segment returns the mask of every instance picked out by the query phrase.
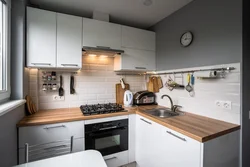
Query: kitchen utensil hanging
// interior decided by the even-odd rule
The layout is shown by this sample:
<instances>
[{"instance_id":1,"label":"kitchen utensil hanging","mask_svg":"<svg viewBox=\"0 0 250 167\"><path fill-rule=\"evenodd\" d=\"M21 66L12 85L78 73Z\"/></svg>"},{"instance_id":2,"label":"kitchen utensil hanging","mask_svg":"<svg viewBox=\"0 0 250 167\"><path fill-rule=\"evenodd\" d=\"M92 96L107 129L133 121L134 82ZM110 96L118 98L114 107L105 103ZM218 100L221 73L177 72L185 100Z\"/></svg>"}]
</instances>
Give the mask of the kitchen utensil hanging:
<instances>
[{"instance_id":1,"label":"kitchen utensil hanging","mask_svg":"<svg viewBox=\"0 0 250 167\"><path fill-rule=\"evenodd\" d=\"M190 92L189 93L190 96L193 97L195 96L194 88L195 80L194 74L192 74L190 80L191 78L191 81L192 91Z\"/></svg>"},{"instance_id":2,"label":"kitchen utensil hanging","mask_svg":"<svg viewBox=\"0 0 250 167\"><path fill-rule=\"evenodd\" d=\"M73 74L70 78L70 94L75 94L74 83L74 78Z\"/></svg>"},{"instance_id":3,"label":"kitchen utensil hanging","mask_svg":"<svg viewBox=\"0 0 250 167\"><path fill-rule=\"evenodd\" d=\"M171 91L175 88L170 85L174 82L170 75L168 75L168 78L165 84L166 87Z\"/></svg>"},{"instance_id":4,"label":"kitchen utensil hanging","mask_svg":"<svg viewBox=\"0 0 250 167\"><path fill-rule=\"evenodd\" d=\"M64 89L62 87L62 75L60 75L60 85L59 92L59 96L63 96L64 94Z\"/></svg>"},{"instance_id":5,"label":"kitchen utensil hanging","mask_svg":"<svg viewBox=\"0 0 250 167\"><path fill-rule=\"evenodd\" d=\"M188 84L187 84L186 89L189 93L190 92L194 89L193 88L190 84L190 79L191 77L189 73L187 75L187 80Z\"/></svg>"},{"instance_id":6,"label":"kitchen utensil hanging","mask_svg":"<svg viewBox=\"0 0 250 167\"><path fill-rule=\"evenodd\" d=\"M165 85L167 87L169 87L167 88L171 91L174 89L181 89L179 88L184 89L185 87L186 86L177 83L175 80L176 80L176 78L175 74L173 74L174 78L174 81L171 77L170 75Z\"/></svg>"}]
</instances>

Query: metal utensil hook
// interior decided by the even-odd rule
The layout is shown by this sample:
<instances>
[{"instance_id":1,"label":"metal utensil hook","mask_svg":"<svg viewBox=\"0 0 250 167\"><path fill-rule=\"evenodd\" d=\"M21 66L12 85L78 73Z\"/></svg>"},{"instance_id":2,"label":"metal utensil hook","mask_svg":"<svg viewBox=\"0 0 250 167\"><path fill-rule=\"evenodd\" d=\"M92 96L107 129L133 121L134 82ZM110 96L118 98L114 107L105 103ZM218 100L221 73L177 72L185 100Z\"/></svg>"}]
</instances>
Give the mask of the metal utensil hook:
<instances>
[{"instance_id":1,"label":"metal utensil hook","mask_svg":"<svg viewBox=\"0 0 250 167\"><path fill-rule=\"evenodd\" d=\"M174 82L176 81L176 77L175 72L173 72Z\"/></svg>"},{"instance_id":2,"label":"metal utensil hook","mask_svg":"<svg viewBox=\"0 0 250 167\"><path fill-rule=\"evenodd\" d=\"M73 76L77 74L77 72L71 72L72 77Z\"/></svg>"},{"instance_id":3,"label":"metal utensil hook","mask_svg":"<svg viewBox=\"0 0 250 167\"><path fill-rule=\"evenodd\" d=\"M181 73L182 83L183 86L184 84L184 80L183 73Z\"/></svg>"},{"instance_id":4,"label":"metal utensil hook","mask_svg":"<svg viewBox=\"0 0 250 167\"><path fill-rule=\"evenodd\" d=\"M221 77L224 78L226 77L226 70L222 68L221 71ZM229 70L229 72L230 72L230 71Z\"/></svg>"}]
</instances>

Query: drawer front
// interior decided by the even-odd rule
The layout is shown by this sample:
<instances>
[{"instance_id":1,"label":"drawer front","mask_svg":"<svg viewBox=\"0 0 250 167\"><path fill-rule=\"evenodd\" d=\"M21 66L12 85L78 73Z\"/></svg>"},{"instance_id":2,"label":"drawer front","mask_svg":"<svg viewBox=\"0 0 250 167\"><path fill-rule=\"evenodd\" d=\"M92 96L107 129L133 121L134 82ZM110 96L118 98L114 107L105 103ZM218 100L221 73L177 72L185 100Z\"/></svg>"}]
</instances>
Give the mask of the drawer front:
<instances>
[{"instance_id":1,"label":"drawer front","mask_svg":"<svg viewBox=\"0 0 250 167\"><path fill-rule=\"evenodd\" d=\"M110 155L104 156L104 159L108 167L118 167L123 165L128 164L128 151L124 151L122 152Z\"/></svg>"},{"instance_id":2,"label":"drawer front","mask_svg":"<svg viewBox=\"0 0 250 167\"><path fill-rule=\"evenodd\" d=\"M62 123L43 125L39 126L23 127L19 128L19 148L23 148L25 144L26 143L27 143L31 146L32 145L43 144L56 141L70 139L71 136L74 136L75 139L78 138L84 137L84 121L80 121L76 122Z\"/></svg>"},{"instance_id":3,"label":"drawer front","mask_svg":"<svg viewBox=\"0 0 250 167\"><path fill-rule=\"evenodd\" d=\"M43 145L34 149L30 148L29 158L29 162L40 160L57 156L67 154L69 154L70 146L69 148L68 143L64 142L59 142L61 143L51 143L47 145ZM79 152L84 150L84 138L77 138L79 139L74 139L73 144L73 152ZM22 148L20 149L19 150L19 164L21 164L25 163L25 150L26 149Z\"/></svg>"}]
</instances>

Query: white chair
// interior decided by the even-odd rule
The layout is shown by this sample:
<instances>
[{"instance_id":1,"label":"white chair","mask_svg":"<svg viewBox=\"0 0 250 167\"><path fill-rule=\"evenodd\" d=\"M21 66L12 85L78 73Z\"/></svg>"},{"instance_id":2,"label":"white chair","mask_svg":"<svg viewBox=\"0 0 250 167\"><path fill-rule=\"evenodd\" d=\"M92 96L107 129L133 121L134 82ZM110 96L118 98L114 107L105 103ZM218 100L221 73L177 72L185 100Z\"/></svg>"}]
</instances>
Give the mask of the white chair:
<instances>
[{"instance_id":1,"label":"white chair","mask_svg":"<svg viewBox=\"0 0 250 167\"><path fill-rule=\"evenodd\" d=\"M29 145L27 142L25 145L25 163L28 163L31 156L32 158L33 156L32 160L37 160L56 156L61 155L72 153L73 149L73 144L74 138L72 135L70 139L69 139L58 141L57 141L46 143L35 145Z\"/></svg>"}]
</instances>

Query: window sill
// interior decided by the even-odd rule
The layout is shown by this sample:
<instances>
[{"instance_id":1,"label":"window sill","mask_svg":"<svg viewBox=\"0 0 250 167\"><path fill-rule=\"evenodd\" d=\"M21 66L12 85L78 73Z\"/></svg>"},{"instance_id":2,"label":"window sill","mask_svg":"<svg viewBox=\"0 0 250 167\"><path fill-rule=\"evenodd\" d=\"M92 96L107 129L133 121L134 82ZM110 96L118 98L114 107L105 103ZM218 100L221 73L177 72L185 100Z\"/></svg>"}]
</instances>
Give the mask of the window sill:
<instances>
[{"instance_id":1,"label":"window sill","mask_svg":"<svg viewBox=\"0 0 250 167\"><path fill-rule=\"evenodd\" d=\"M0 105L0 116L1 116L9 112L10 111L11 111L16 108L26 103L26 100L22 99L23 100L12 100L7 102Z\"/></svg>"}]
</instances>

